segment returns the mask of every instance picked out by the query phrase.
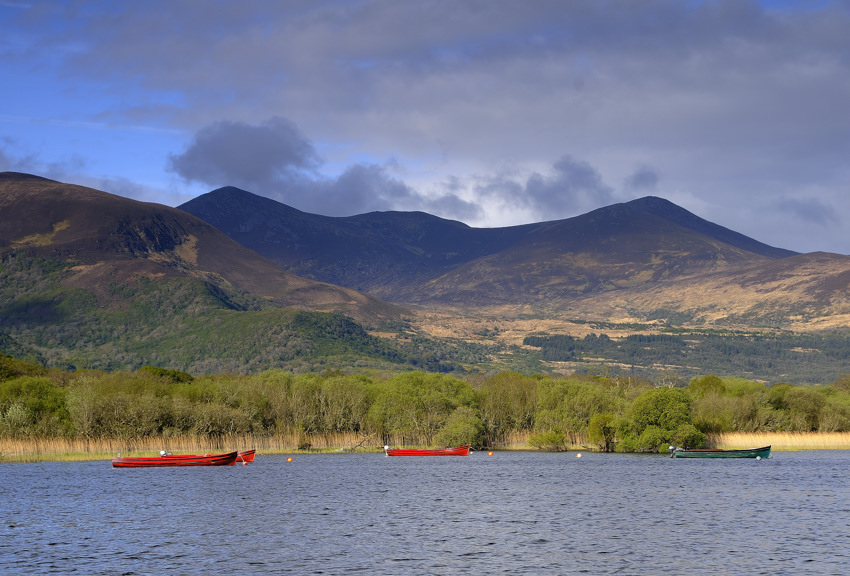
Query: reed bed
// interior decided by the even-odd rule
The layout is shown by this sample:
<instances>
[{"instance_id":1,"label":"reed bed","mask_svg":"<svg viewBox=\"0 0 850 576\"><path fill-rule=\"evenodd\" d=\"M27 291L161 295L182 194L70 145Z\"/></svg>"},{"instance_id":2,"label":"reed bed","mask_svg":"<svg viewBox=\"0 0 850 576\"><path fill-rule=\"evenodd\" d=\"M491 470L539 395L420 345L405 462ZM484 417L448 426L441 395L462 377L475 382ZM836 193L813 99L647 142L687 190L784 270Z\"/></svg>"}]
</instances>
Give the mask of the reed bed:
<instances>
[{"instance_id":1,"label":"reed bed","mask_svg":"<svg viewBox=\"0 0 850 576\"><path fill-rule=\"evenodd\" d=\"M850 432L755 432L751 433L741 432L734 432L716 435L709 438L710 445L717 448L728 449L751 448L771 445L773 451L825 450L850 449Z\"/></svg>"},{"instance_id":2,"label":"reed bed","mask_svg":"<svg viewBox=\"0 0 850 576\"><path fill-rule=\"evenodd\" d=\"M533 433L532 431L524 430L511 432L501 441L495 443L492 448L502 451L534 451L539 450L529 445L529 439ZM583 451L594 450L590 446L590 442L582 435L578 434L574 434L567 437L565 451Z\"/></svg>"},{"instance_id":3,"label":"reed bed","mask_svg":"<svg viewBox=\"0 0 850 576\"><path fill-rule=\"evenodd\" d=\"M0 438L0 461L15 462L106 460L118 455L155 456L163 450L177 454L204 453L213 453L254 448L261 453L301 453L315 451L333 452L338 451L376 451L380 449L377 438L345 433L308 436L296 433L267 436L243 435L228 435L217 437L189 436L174 436L131 438L106 438L90 439L57 437L51 438Z\"/></svg>"},{"instance_id":4,"label":"reed bed","mask_svg":"<svg viewBox=\"0 0 850 576\"><path fill-rule=\"evenodd\" d=\"M53 438L0 438L0 461L15 462L108 460L118 454L138 456L156 456L162 450L176 453L211 453L256 448L260 453L273 454L320 452L379 452L383 446L376 436L367 436L351 433L309 435L292 433L267 436L243 435L230 435L218 437L180 436L133 438L109 438L89 439L57 437ZM758 432L754 433L735 432L710 436L709 446L726 449L749 448L771 445L774 451L823 450L850 449L850 432ZM528 431L516 431L491 448L507 451L531 450ZM590 450L583 438L576 437L571 440L568 450ZM389 444L395 446L414 446L410 438L389 438Z\"/></svg>"}]
</instances>

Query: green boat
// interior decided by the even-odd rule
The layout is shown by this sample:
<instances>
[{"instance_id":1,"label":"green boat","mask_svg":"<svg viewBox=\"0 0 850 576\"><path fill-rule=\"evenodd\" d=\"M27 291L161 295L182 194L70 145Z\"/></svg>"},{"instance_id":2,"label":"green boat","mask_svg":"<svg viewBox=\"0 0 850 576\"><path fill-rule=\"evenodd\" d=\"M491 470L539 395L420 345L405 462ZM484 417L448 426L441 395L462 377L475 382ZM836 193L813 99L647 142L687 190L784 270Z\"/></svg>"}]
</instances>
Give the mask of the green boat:
<instances>
[{"instance_id":1,"label":"green boat","mask_svg":"<svg viewBox=\"0 0 850 576\"><path fill-rule=\"evenodd\" d=\"M750 458L761 459L770 457L771 446L767 446L759 448L731 450L715 449L687 449L671 446L669 448L672 458Z\"/></svg>"}]
</instances>

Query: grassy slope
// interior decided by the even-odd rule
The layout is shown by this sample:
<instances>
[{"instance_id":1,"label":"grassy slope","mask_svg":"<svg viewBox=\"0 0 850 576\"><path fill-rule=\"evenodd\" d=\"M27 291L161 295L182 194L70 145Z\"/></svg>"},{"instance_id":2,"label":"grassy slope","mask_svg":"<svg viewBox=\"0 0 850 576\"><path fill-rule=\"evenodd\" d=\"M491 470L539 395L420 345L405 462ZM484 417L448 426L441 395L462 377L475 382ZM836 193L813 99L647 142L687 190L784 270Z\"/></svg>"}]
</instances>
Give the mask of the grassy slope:
<instances>
[{"instance_id":1,"label":"grassy slope","mask_svg":"<svg viewBox=\"0 0 850 576\"><path fill-rule=\"evenodd\" d=\"M66 368L114 370L154 365L198 373L247 372L278 367L304 371L339 365L351 366L408 368L425 366L426 360L393 341L368 335L362 326L341 315L279 308L241 294L224 294L190 278L153 281L144 278L128 283L117 283L107 288L117 305L101 309L95 296L83 289L65 287L62 281L71 274L70 267L58 261L19 256L5 259L0 268L0 313L6 346L30 351L30 356L41 355L48 365ZM433 359L431 368L445 368Z\"/></svg>"}]
</instances>

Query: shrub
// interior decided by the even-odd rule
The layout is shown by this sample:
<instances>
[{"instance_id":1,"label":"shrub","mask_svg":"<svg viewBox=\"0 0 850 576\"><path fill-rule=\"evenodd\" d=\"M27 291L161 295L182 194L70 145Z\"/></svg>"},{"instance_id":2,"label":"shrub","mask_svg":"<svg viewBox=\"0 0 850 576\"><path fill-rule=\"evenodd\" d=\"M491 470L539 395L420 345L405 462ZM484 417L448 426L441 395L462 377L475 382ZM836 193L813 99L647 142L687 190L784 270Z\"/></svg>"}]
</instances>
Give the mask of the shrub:
<instances>
[{"instance_id":1,"label":"shrub","mask_svg":"<svg viewBox=\"0 0 850 576\"><path fill-rule=\"evenodd\" d=\"M704 447L707 437L692 424L682 424L674 430L670 436L670 441L673 445L685 448L695 448Z\"/></svg>"},{"instance_id":2,"label":"shrub","mask_svg":"<svg viewBox=\"0 0 850 576\"><path fill-rule=\"evenodd\" d=\"M635 452L665 452L670 443L670 432L657 426L651 425L645 428L637 440Z\"/></svg>"},{"instance_id":3,"label":"shrub","mask_svg":"<svg viewBox=\"0 0 850 576\"><path fill-rule=\"evenodd\" d=\"M543 450L553 452L566 451L565 434L561 432L552 432L544 432L533 434L529 437L528 444L533 447Z\"/></svg>"},{"instance_id":4,"label":"shrub","mask_svg":"<svg viewBox=\"0 0 850 576\"><path fill-rule=\"evenodd\" d=\"M469 407L462 406L457 408L447 421L445 426L438 432L434 438L434 445L451 447L469 444L475 446L481 446L484 436L484 425L480 417Z\"/></svg>"},{"instance_id":5,"label":"shrub","mask_svg":"<svg viewBox=\"0 0 850 576\"><path fill-rule=\"evenodd\" d=\"M609 452L613 451L616 434L616 424L614 416L606 412L592 416L588 425L588 439L598 445L603 452Z\"/></svg>"},{"instance_id":6,"label":"shrub","mask_svg":"<svg viewBox=\"0 0 850 576\"><path fill-rule=\"evenodd\" d=\"M642 430L650 426L655 426L665 430L672 430L684 423L690 423L690 403L687 393L681 389L665 388L657 388L645 392L635 399L631 407L630 414L631 418Z\"/></svg>"}]
</instances>

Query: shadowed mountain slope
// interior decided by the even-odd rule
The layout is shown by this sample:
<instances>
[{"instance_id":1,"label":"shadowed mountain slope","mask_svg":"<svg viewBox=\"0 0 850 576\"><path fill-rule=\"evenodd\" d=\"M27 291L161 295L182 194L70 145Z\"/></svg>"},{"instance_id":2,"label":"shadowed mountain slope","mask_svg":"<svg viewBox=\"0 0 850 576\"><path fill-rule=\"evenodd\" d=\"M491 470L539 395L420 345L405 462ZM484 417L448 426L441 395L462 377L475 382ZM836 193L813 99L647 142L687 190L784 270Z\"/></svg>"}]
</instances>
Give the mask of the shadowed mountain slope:
<instances>
[{"instance_id":1,"label":"shadowed mountain slope","mask_svg":"<svg viewBox=\"0 0 850 576\"><path fill-rule=\"evenodd\" d=\"M377 212L340 219L308 214L269 199L230 187L207 193L179 207L212 224L237 241L301 275L362 290L390 301L422 304L483 305L562 301L586 295L787 257L796 253L769 246L704 220L664 199L649 197L603 208L571 219L502 228L483 229L421 213Z\"/></svg>"},{"instance_id":2,"label":"shadowed mountain slope","mask_svg":"<svg viewBox=\"0 0 850 576\"><path fill-rule=\"evenodd\" d=\"M522 226L498 229L474 229L462 223L443 219L421 212L376 212L350 217L329 217L305 213L273 200L232 187L225 187L200 196L178 207L211 224L235 240L299 275L364 291L382 298L393 298L397 293L422 284L466 262L511 246L524 236L534 226Z\"/></svg>"}]
</instances>

